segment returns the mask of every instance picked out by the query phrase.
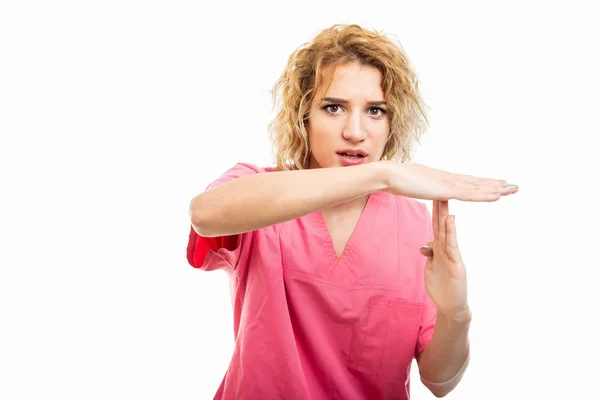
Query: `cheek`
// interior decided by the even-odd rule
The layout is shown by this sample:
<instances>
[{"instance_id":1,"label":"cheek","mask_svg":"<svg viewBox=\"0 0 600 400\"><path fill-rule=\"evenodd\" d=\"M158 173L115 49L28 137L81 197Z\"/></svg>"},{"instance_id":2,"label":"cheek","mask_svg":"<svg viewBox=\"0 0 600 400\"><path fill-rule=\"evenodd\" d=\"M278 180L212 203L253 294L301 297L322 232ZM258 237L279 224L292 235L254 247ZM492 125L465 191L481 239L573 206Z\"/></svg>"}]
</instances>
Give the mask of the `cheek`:
<instances>
[{"instance_id":1,"label":"cheek","mask_svg":"<svg viewBox=\"0 0 600 400\"><path fill-rule=\"evenodd\" d=\"M309 139L314 142L318 142L322 143L328 141L333 137L336 130L336 126L331 121L315 118L314 120L309 122L309 127L308 131Z\"/></svg>"},{"instance_id":2,"label":"cheek","mask_svg":"<svg viewBox=\"0 0 600 400\"><path fill-rule=\"evenodd\" d=\"M374 132L373 131L375 140L381 143L385 143L386 142L390 132L389 125L389 124L385 123L387 124L381 124L381 126L378 126L376 130Z\"/></svg>"},{"instance_id":3,"label":"cheek","mask_svg":"<svg viewBox=\"0 0 600 400\"><path fill-rule=\"evenodd\" d=\"M376 143L377 143L376 146L379 154L377 155L381 156L384 152L385 146L388 140L389 135L390 133L386 123L386 127L382 127L382 129L377 131L374 136L373 138Z\"/></svg>"}]
</instances>

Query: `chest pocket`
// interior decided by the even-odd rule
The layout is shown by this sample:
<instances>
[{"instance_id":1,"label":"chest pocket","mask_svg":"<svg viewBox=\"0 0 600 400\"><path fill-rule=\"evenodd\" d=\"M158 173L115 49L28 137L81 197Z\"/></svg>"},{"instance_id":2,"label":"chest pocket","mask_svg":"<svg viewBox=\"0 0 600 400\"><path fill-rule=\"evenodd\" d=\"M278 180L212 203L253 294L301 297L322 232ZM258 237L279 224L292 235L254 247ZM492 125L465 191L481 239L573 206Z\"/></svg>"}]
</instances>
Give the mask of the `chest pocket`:
<instances>
[{"instance_id":1,"label":"chest pocket","mask_svg":"<svg viewBox=\"0 0 600 400\"><path fill-rule=\"evenodd\" d=\"M357 324L353 332L349 357L349 367L367 374L393 380L403 381L408 377L414 353L418 335L422 310L422 303L386 297L372 297L369 302L366 318Z\"/></svg>"}]
</instances>

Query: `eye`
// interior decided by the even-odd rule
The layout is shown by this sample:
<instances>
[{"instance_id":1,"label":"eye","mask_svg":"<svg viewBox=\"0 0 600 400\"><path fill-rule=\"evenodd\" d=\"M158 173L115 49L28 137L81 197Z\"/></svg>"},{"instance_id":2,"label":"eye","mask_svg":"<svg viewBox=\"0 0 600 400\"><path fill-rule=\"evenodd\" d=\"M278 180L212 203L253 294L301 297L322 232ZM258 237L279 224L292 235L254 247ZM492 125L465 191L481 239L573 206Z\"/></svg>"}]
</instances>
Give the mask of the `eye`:
<instances>
[{"instance_id":1,"label":"eye","mask_svg":"<svg viewBox=\"0 0 600 400\"><path fill-rule=\"evenodd\" d=\"M379 107L372 107L368 109L369 115L376 117L382 117L388 112L384 109Z\"/></svg>"},{"instance_id":2,"label":"eye","mask_svg":"<svg viewBox=\"0 0 600 400\"><path fill-rule=\"evenodd\" d=\"M331 114L336 114L341 110L341 106L337 104L332 104L322 107L322 109Z\"/></svg>"}]
</instances>

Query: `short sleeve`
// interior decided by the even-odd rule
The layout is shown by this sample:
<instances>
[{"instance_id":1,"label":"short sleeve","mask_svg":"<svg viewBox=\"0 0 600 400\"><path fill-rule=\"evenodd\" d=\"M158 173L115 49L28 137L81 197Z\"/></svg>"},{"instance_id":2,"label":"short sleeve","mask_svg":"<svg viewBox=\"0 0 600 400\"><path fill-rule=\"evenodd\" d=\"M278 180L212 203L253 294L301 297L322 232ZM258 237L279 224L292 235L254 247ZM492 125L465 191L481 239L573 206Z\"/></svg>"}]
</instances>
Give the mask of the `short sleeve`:
<instances>
[{"instance_id":1,"label":"short sleeve","mask_svg":"<svg viewBox=\"0 0 600 400\"><path fill-rule=\"evenodd\" d=\"M431 340L435 326L437 313L437 309L427 292L426 288L424 285L423 304L420 327L415 350L415 356L425 349ZM426 218L427 230L426 228L427 235L423 243L433 241L434 236L433 232L431 215L428 210L425 204L423 204L424 211L426 214Z\"/></svg>"},{"instance_id":2,"label":"short sleeve","mask_svg":"<svg viewBox=\"0 0 600 400\"><path fill-rule=\"evenodd\" d=\"M243 234L218 237L204 237L199 235L190 224L190 230L187 248L187 258L188 262L192 267L207 271L219 269L226 269L234 270L248 257L248 243L252 240L253 232L248 232ZM222 184L243 176L247 176L262 172L262 169L251 164L242 163L238 163L228 170L220 177L209 185L206 190L212 189Z\"/></svg>"}]
</instances>

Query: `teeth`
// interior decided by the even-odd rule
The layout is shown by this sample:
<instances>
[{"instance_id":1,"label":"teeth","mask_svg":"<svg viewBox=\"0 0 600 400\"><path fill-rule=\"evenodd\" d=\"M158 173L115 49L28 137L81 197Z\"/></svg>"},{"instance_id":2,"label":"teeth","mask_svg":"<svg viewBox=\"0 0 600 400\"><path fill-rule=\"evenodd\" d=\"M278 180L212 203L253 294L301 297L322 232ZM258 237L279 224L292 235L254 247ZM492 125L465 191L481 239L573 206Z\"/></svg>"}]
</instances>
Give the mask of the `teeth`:
<instances>
[{"instance_id":1,"label":"teeth","mask_svg":"<svg viewBox=\"0 0 600 400\"><path fill-rule=\"evenodd\" d=\"M361 156L359 155L351 155L346 153L342 153L342 155L343 155L350 158L361 158Z\"/></svg>"}]
</instances>

